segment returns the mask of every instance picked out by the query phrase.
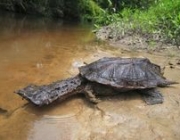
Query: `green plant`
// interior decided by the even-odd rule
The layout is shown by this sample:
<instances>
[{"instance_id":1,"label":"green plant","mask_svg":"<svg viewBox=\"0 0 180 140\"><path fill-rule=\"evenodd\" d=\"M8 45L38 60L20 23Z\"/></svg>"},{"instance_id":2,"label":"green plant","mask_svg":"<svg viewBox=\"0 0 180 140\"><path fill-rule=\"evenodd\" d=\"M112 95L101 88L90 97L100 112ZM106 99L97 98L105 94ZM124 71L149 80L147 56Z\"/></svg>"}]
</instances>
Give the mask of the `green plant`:
<instances>
[{"instance_id":1,"label":"green plant","mask_svg":"<svg viewBox=\"0 0 180 140\"><path fill-rule=\"evenodd\" d=\"M133 6L133 1L131 1L131 6L125 6L128 4L124 2L124 6L122 10L117 13L109 14L106 10L105 13L102 17L95 21L101 25L111 24L108 26L110 26L115 29L114 30L115 34L120 35L118 34L125 35L130 33L133 34L140 34L144 36L149 40L154 41L159 41L168 42L176 45L180 45L180 1L178 0L149 0L150 5L149 3L147 7L148 8L140 8L134 4ZM141 3L142 5L146 3Z\"/></svg>"}]
</instances>

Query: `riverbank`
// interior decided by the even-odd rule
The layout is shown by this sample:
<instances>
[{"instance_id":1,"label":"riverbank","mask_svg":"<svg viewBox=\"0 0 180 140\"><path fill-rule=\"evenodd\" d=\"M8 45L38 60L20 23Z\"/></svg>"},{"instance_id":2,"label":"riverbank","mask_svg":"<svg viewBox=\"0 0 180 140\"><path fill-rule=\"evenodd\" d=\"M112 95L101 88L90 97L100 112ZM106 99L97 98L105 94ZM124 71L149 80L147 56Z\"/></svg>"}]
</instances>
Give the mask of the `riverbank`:
<instances>
[{"instance_id":1,"label":"riverbank","mask_svg":"<svg viewBox=\"0 0 180 140\"><path fill-rule=\"evenodd\" d=\"M132 140L139 140L143 139L150 140L164 139L173 140L180 139L180 112L179 108L180 100L180 85L178 84L165 88L158 89L164 95L164 103L150 106L145 104L139 94L134 92L127 94L122 94L115 96L110 96L98 97L103 101L95 106L87 101L84 95L74 96L62 102L60 101L45 107L36 107L26 101L21 99L18 95L14 94L15 91L28 85L31 83L41 85L52 83L52 82L74 76L78 73L78 67L86 63L90 63L103 57L145 57L151 60L152 62L165 67L164 73L166 78L180 82L180 67L178 57L172 57L180 54L179 52L171 53L167 55L164 53L156 54L152 54L144 52L127 51L100 43L94 41L94 35L91 31L91 26L75 24L75 25L54 20L50 21L42 18L24 17L17 15L13 15L7 16L3 13L0 17L0 87L0 140L31 140L60 140L85 140L93 139L104 140L115 139Z\"/></svg>"},{"instance_id":2,"label":"riverbank","mask_svg":"<svg viewBox=\"0 0 180 140\"><path fill-rule=\"evenodd\" d=\"M117 48L121 48L126 50L143 51L141 50L148 51L161 51L170 49L175 51L180 49L179 46L173 45L172 43L168 43L163 40L160 39L158 34L139 34L134 32L128 31L124 35L123 32L118 32L116 27L114 26L103 26L105 27L101 27L96 33L96 36L97 40L104 41L110 45ZM125 46L127 47L124 47Z\"/></svg>"},{"instance_id":3,"label":"riverbank","mask_svg":"<svg viewBox=\"0 0 180 140\"><path fill-rule=\"evenodd\" d=\"M113 44L117 45L121 45L132 46L129 48L140 49L162 49L170 47L180 48L180 0L174 0L173 3L169 0L159 0L157 1L153 1L152 3L148 2L143 6L138 7L135 2L131 7L126 6L121 10L104 17L104 19L96 26L101 28L96 34L98 39L102 40L106 40ZM104 24L104 22L107 23L109 24Z\"/></svg>"}]
</instances>

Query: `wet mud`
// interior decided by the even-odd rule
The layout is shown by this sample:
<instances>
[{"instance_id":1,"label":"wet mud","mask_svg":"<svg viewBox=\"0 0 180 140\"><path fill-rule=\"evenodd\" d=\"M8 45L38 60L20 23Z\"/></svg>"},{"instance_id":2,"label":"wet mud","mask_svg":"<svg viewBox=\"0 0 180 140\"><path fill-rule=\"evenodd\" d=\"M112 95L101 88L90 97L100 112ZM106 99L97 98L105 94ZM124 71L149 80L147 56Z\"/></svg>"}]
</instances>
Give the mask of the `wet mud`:
<instances>
[{"instance_id":1,"label":"wet mud","mask_svg":"<svg viewBox=\"0 0 180 140\"><path fill-rule=\"evenodd\" d=\"M180 84L178 84L165 88L159 88L164 97L164 103L156 105L146 105L139 94L134 92L127 93L114 96L99 97L102 101L96 105L91 103L82 95L76 95L62 102L57 101L48 106L42 107L38 107L31 104L14 93L14 91L24 87L33 82L38 85L47 84L60 79L64 79L78 74L78 67L96 60L100 58L109 56L128 57L147 57L153 62L165 68L164 73L165 77L180 83L180 68L179 62L180 58L178 51L169 51L163 54L158 52L152 53L125 50L94 42L94 37L89 27L78 25L71 25L54 23L53 27L45 26L37 29L37 26L33 26L34 31L25 24L30 23L36 25L36 20L14 20L15 25L10 28L4 28L0 34L0 123L0 139L3 140L56 140L106 140L138 140L142 139L151 140L180 140ZM8 17L4 26L10 24Z\"/></svg>"}]
</instances>

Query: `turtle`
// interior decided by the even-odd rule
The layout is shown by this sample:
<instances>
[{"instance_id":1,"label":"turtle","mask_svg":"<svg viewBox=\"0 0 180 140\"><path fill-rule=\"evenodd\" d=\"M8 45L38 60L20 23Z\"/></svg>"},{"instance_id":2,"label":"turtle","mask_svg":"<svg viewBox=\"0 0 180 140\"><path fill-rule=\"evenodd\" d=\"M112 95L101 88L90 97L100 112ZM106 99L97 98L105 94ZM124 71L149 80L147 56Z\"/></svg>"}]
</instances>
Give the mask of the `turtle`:
<instances>
[{"instance_id":1,"label":"turtle","mask_svg":"<svg viewBox=\"0 0 180 140\"><path fill-rule=\"evenodd\" d=\"M39 106L45 105L49 104L58 99L63 100L72 95L79 93L84 93L89 100L94 103L98 103L100 100L96 97L99 95L114 95L118 94L122 92L127 93L134 90L138 92L142 95L143 99L148 105L159 104L163 103L164 98L162 94L157 90L157 87L164 87L168 86L172 84L177 84L177 82L168 80L163 76L163 72L160 66L151 62L148 58L133 58L111 57L105 57L84 66L79 67L79 72L76 76L66 79L57 81L47 85L39 85L32 84L15 92L29 101Z\"/></svg>"}]
</instances>

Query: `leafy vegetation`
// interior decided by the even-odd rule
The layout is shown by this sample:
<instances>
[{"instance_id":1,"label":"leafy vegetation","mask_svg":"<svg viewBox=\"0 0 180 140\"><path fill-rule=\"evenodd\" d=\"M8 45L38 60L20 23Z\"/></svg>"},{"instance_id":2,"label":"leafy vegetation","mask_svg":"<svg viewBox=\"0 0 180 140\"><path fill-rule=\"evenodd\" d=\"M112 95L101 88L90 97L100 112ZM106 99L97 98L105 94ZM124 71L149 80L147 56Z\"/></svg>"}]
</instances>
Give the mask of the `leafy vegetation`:
<instances>
[{"instance_id":1,"label":"leafy vegetation","mask_svg":"<svg viewBox=\"0 0 180 140\"><path fill-rule=\"evenodd\" d=\"M105 25L109 25L110 27L114 28L114 35L122 34L121 35L137 33L145 36L146 35L153 40L157 40L172 43L176 45L180 45L180 0L1 0L0 4L0 8L9 9L7 10L14 11L24 13L29 13L46 16L53 17L68 18L78 20L80 19L89 21L93 21L96 27L100 27Z\"/></svg>"},{"instance_id":2,"label":"leafy vegetation","mask_svg":"<svg viewBox=\"0 0 180 140\"><path fill-rule=\"evenodd\" d=\"M100 2L97 2L97 0L1 0L0 4L0 8L2 9L6 9L6 10L18 12L23 13L33 14L51 17L56 17L76 19L92 20L95 16L101 15L102 11L103 13L103 8L101 8L100 4L104 3L102 4L108 3L109 0L105 0Z\"/></svg>"},{"instance_id":3,"label":"leafy vegetation","mask_svg":"<svg viewBox=\"0 0 180 140\"><path fill-rule=\"evenodd\" d=\"M180 44L180 1L178 0L150 0L146 2L148 3L143 3L144 1L142 0L137 3L133 5L134 0L130 2L132 3L124 3L121 1L122 2L120 6L121 8L122 9L117 12L112 14L108 11L104 12L104 16L97 17L95 23L97 24L96 27L100 27L101 26L110 24L109 26L113 28L114 29L113 34L114 32L114 36L121 34L123 35L131 33L132 34L136 33L141 35L148 36L148 39L152 40L165 42L174 44L175 45L179 46Z\"/></svg>"},{"instance_id":4,"label":"leafy vegetation","mask_svg":"<svg viewBox=\"0 0 180 140\"><path fill-rule=\"evenodd\" d=\"M82 20L92 20L93 18L94 17L98 17L96 16L100 17L103 12L103 10L95 1L91 0L80 0L79 7L81 14L80 16Z\"/></svg>"}]
</instances>

